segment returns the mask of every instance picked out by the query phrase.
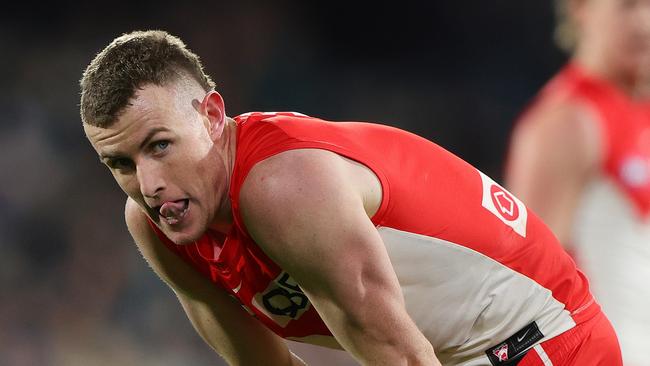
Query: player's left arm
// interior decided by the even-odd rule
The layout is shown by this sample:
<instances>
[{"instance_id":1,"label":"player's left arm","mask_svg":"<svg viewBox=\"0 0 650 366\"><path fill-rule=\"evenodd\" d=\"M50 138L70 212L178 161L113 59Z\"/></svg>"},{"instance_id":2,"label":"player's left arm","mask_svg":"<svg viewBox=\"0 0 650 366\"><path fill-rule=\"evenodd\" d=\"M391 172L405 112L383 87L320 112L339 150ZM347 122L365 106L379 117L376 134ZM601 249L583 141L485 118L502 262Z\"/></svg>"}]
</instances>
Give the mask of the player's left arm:
<instances>
[{"instance_id":1,"label":"player's left arm","mask_svg":"<svg viewBox=\"0 0 650 366\"><path fill-rule=\"evenodd\" d=\"M431 345L419 330L406 311L403 295L383 242L364 209L364 193L349 172L343 159L337 155L323 150L295 150L282 153L259 163L251 170L241 191L240 203L243 219L249 232L264 251L297 281L339 343L363 364L380 365L439 365Z\"/></svg>"}]
</instances>

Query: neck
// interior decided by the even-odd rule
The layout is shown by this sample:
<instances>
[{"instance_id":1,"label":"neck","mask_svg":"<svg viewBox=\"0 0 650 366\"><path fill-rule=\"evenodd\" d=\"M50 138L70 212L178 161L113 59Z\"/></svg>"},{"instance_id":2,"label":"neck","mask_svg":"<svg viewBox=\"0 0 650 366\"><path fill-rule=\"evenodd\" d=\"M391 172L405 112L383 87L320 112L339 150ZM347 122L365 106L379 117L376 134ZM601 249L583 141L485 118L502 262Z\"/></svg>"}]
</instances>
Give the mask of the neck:
<instances>
[{"instance_id":1,"label":"neck","mask_svg":"<svg viewBox=\"0 0 650 366\"><path fill-rule=\"evenodd\" d=\"M237 129L235 121L227 116L227 122L220 140L219 149L223 165L226 169L225 176L225 184L221 184L221 195L222 199L212 224L210 225L210 229L226 234L230 233L233 223L233 219L231 201L229 195L232 175L234 168L236 153L236 137Z\"/></svg>"},{"instance_id":2,"label":"neck","mask_svg":"<svg viewBox=\"0 0 650 366\"><path fill-rule=\"evenodd\" d=\"M650 100L650 59L646 62L646 67L643 68L643 72L637 84L637 90L636 88L638 98L646 101Z\"/></svg>"},{"instance_id":3,"label":"neck","mask_svg":"<svg viewBox=\"0 0 650 366\"><path fill-rule=\"evenodd\" d=\"M640 99L649 100L650 100L650 77L646 78L641 85L638 90L638 94L637 94Z\"/></svg>"},{"instance_id":4,"label":"neck","mask_svg":"<svg viewBox=\"0 0 650 366\"><path fill-rule=\"evenodd\" d=\"M631 97L637 97L648 86L644 86L638 72L634 71L626 71L622 67L615 65L604 56L602 51L600 51L594 47L590 47L583 45L577 49L572 58L574 63L576 63L588 73L606 81L614 85L625 93Z\"/></svg>"}]
</instances>

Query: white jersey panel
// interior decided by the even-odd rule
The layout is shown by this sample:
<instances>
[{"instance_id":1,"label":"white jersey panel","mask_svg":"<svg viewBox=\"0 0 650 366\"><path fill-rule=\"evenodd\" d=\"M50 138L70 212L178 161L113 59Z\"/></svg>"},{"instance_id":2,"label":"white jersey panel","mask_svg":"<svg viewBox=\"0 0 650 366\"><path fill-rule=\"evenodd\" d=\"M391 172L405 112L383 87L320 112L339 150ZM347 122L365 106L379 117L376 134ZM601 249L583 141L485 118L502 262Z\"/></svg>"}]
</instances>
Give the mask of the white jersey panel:
<instances>
[{"instance_id":1,"label":"white jersey panel","mask_svg":"<svg viewBox=\"0 0 650 366\"><path fill-rule=\"evenodd\" d=\"M384 242L404 295L408 313L432 344L442 363L446 365L490 365L484 351L506 339L535 320L544 337L538 343L557 335L575 326L575 322L563 304L552 297L551 291L529 278L474 250L440 239L380 226L378 230Z\"/></svg>"},{"instance_id":2,"label":"white jersey panel","mask_svg":"<svg viewBox=\"0 0 650 366\"><path fill-rule=\"evenodd\" d=\"M592 292L617 332L626 364L647 364L647 351L650 344L650 311L650 234L650 218L643 219L635 210L633 205L612 180L606 177L599 177L587 188L577 212L572 241L576 248L577 260L589 278Z\"/></svg>"}]
</instances>

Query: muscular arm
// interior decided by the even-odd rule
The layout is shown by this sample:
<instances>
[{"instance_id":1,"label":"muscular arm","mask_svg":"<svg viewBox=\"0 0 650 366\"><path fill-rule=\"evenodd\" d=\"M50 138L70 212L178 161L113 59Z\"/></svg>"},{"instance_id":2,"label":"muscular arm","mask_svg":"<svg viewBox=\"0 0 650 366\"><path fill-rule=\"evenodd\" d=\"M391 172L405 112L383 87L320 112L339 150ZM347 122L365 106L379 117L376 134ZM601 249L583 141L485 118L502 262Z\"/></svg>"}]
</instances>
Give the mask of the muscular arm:
<instances>
[{"instance_id":1,"label":"muscular arm","mask_svg":"<svg viewBox=\"0 0 650 366\"><path fill-rule=\"evenodd\" d=\"M506 186L540 216L565 246L569 244L576 209L583 191L599 163L601 151L600 134L595 120L596 116L583 106L572 104L550 105L534 113L526 120L522 121L514 133L506 175Z\"/></svg>"},{"instance_id":2,"label":"muscular arm","mask_svg":"<svg viewBox=\"0 0 650 366\"><path fill-rule=\"evenodd\" d=\"M347 173L342 158L332 153L318 150L298 150L281 153L256 165L248 176L241 193L240 202L243 218L248 230L265 252L297 281L340 344L364 365L439 365L431 345L418 329L406 311L403 295L381 238L364 210L363 196L353 178Z\"/></svg>"},{"instance_id":3,"label":"muscular arm","mask_svg":"<svg viewBox=\"0 0 650 366\"><path fill-rule=\"evenodd\" d=\"M127 225L139 249L151 267L159 276L174 291L187 315L196 330L207 343L231 365L303 365L301 361L289 351L284 341L278 337L245 312L236 302L225 293L199 274L162 244L147 223L145 216L137 205L129 199L126 205L125 213Z\"/></svg>"}]
</instances>

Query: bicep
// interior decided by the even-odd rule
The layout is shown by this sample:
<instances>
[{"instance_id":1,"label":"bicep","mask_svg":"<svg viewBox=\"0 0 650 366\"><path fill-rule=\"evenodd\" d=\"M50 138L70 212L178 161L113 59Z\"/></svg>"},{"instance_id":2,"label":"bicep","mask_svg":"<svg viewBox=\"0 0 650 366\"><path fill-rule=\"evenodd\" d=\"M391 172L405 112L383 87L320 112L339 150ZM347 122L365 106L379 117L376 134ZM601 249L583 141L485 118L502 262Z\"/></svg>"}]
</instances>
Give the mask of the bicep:
<instances>
[{"instance_id":1,"label":"bicep","mask_svg":"<svg viewBox=\"0 0 650 366\"><path fill-rule=\"evenodd\" d=\"M406 311L400 286L381 237L364 210L361 195L351 187L350 177L342 172L337 157L323 156L332 153L312 151L295 160L278 160L251 172L244 185L240 200L243 218L250 233L266 253L296 280L341 345L357 356L363 353L362 339L376 341L389 339L397 345L402 341L396 338L409 338L417 332Z\"/></svg>"},{"instance_id":2,"label":"bicep","mask_svg":"<svg viewBox=\"0 0 650 366\"><path fill-rule=\"evenodd\" d=\"M249 231L267 254L295 278L312 298L342 301L346 299L355 299L370 286L382 286L386 290L399 294L399 285L381 238L364 210L361 192L349 188L354 186L342 167L342 160L327 151L295 152L311 156L306 158L300 157L288 163L271 164L258 170L253 170L244 185L241 198L242 215Z\"/></svg>"},{"instance_id":3,"label":"bicep","mask_svg":"<svg viewBox=\"0 0 650 366\"><path fill-rule=\"evenodd\" d=\"M289 364L290 354L285 343L251 316L232 298L223 290L204 278L161 243L147 223L144 215L132 200L127 206L125 215L129 230L142 254L155 273L174 291L193 326L206 342L231 364L255 364L260 362L283 365Z\"/></svg>"}]
</instances>

